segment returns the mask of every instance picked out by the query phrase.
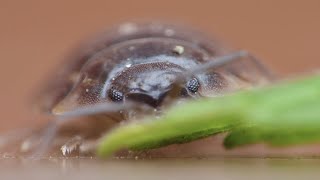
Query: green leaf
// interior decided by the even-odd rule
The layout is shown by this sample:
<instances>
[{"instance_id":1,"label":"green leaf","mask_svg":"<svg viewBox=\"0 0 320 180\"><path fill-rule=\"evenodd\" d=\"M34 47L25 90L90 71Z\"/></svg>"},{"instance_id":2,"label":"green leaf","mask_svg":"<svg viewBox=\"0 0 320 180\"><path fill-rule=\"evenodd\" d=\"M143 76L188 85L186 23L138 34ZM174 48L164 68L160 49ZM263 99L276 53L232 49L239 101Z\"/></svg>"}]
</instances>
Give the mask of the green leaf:
<instances>
[{"instance_id":1,"label":"green leaf","mask_svg":"<svg viewBox=\"0 0 320 180\"><path fill-rule=\"evenodd\" d=\"M271 87L236 93L232 95L216 98L193 101L171 108L161 119L147 119L140 122L130 123L120 127L116 128L103 138L98 148L98 154L101 156L108 156L118 150L126 148L133 150L138 150L154 148L164 146L169 144L186 142L223 132L230 131L229 135L226 137L224 145L228 148L232 148L242 145L263 142L277 146L282 146L320 141L320 76L316 76L293 82L280 84Z\"/></svg>"}]
</instances>

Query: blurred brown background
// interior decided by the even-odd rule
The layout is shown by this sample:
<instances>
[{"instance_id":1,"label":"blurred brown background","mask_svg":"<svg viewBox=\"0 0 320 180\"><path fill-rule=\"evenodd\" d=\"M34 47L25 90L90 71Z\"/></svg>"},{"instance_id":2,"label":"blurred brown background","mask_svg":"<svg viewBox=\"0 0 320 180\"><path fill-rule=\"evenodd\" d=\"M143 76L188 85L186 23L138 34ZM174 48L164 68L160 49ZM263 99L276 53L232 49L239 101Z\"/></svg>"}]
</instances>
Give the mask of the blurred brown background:
<instances>
[{"instance_id":1,"label":"blurred brown background","mask_svg":"<svg viewBox=\"0 0 320 180\"><path fill-rule=\"evenodd\" d=\"M320 67L320 54L318 49L320 44L320 1L302 0L298 1L290 0L267 0L263 1L251 0L233 1L223 0L219 1L209 0L205 1L199 0L195 1L179 0L164 0L154 1L150 0L120 1L94 0L82 1L76 0L72 1L60 0L51 1L41 0L28 0L22 1L0 0L0 79L1 83L0 98L0 130L16 127L22 127L41 120L33 118L30 112L30 104L28 107L28 99L33 91L52 68L56 67L67 52L78 43L98 32L116 23L137 19L161 20L185 23L209 34L217 36L231 46L243 49L247 49L262 59L277 72L284 75L302 72L309 72Z\"/></svg>"}]
</instances>

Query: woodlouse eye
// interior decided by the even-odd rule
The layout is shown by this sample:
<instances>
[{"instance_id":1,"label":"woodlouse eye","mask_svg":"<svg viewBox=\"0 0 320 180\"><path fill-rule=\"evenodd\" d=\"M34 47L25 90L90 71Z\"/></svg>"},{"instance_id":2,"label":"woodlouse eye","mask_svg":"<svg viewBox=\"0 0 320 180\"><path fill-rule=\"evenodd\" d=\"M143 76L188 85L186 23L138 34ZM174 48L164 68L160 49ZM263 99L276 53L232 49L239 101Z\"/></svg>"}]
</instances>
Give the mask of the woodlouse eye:
<instances>
[{"instance_id":1,"label":"woodlouse eye","mask_svg":"<svg viewBox=\"0 0 320 180\"><path fill-rule=\"evenodd\" d=\"M117 90L112 88L109 93L109 96L113 101L118 102L123 100L123 93Z\"/></svg>"},{"instance_id":2,"label":"woodlouse eye","mask_svg":"<svg viewBox=\"0 0 320 180\"><path fill-rule=\"evenodd\" d=\"M186 86L187 88L190 92L195 93L197 92L200 86L200 85L199 81L195 78L193 78L187 82Z\"/></svg>"}]
</instances>

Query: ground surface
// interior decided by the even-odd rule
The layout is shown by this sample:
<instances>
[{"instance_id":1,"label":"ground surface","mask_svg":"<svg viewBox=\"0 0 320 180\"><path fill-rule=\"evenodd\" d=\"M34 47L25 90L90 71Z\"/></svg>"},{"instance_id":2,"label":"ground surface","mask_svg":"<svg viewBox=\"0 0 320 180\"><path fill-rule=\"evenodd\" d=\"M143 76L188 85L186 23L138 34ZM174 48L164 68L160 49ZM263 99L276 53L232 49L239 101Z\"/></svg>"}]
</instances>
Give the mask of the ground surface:
<instances>
[{"instance_id":1,"label":"ground surface","mask_svg":"<svg viewBox=\"0 0 320 180\"><path fill-rule=\"evenodd\" d=\"M144 160L118 160L102 161L91 159L52 159L38 162L27 160L0 159L1 179L22 179L29 180L51 179L68 180L75 179L79 180L96 179L156 179L186 179L221 179L219 180L230 179L246 180L253 179L288 179L292 180L299 179L318 179L320 173L318 170L320 163L319 159L306 159L302 160L294 159L289 160L285 159L241 159L220 158L216 159L184 159Z\"/></svg>"}]
</instances>

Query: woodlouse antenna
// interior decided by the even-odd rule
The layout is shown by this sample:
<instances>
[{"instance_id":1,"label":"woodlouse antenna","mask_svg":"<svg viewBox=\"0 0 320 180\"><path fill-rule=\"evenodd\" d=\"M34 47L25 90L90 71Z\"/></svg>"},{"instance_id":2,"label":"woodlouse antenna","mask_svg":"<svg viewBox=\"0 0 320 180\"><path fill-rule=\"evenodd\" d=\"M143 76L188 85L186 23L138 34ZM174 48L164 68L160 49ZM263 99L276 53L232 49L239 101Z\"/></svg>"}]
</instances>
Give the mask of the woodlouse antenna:
<instances>
[{"instance_id":1,"label":"woodlouse antenna","mask_svg":"<svg viewBox=\"0 0 320 180\"><path fill-rule=\"evenodd\" d=\"M195 67L187 71L178 77L177 80L182 79L182 80L191 76L198 73L204 72L207 70L212 69L216 69L224 66L235 61L238 61L244 58L247 58L246 61L251 61L254 66L255 70L256 69L263 74L269 79L273 79L274 77L273 73L268 70L258 59L248 52L244 50L242 50L231 53L218 57L214 58L214 60L208 62Z\"/></svg>"},{"instance_id":2,"label":"woodlouse antenna","mask_svg":"<svg viewBox=\"0 0 320 180\"><path fill-rule=\"evenodd\" d=\"M214 60L207 63L202 64L191 69L182 74L179 78L183 78L184 79L200 72L202 72L209 69L213 69L221 67L233 61L239 60L240 59L244 57L248 57L249 55L249 53L247 51L243 50L235 52L226 55L214 58Z\"/></svg>"},{"instance_id":3,"label":"woodlouse antenna","mask_svg":"<svg viewBox=\"0 0 320 180\"><path fill-rule=\"evenodd\" d=\"M168 91L168 95L172 97L176 97L180 94L181 88L184 84L186 79L187 79L193 76L198 73L202 73L211 70L217 69L228 65L231 63L231 64L236 61L240 61L241 59L246 58L245 60L250 62L255 67L252 67L252 69L256 69L256 71L264 75L266 79L270 80L274 80L274 75L262 64L261 64L259 60L252 55L246 51L245 50L242 50L231 53L218 57L214 58L214 60L208 62L197 66L188 70L177 76L175 81L172 85L172 88Z\"/></svg>"},{"instance_id":4,"label":"woodlouse antenna","mask_svg":"<svg viewBox=\"0 0 320 180\"><path fill-rule=\"evenodd\" d=\"M133 108L135 103L134 102L126 101L126 103L111 103L107 102L89 105L84 106L76 108L75 110L68 111L58 115L56 116L58 117L60 121L64 121L67 119L79 117L84 116L94 115L98 114L111 112L115 112L128 109Z\"/></svg>"},{"instance_id":5,"label":"woodlouse antenna","mask_svg":"<svg viewBox=\"0 0 320 180\"><path fill-rule=\"evenodd\" d=\"M58 130L58 126L57 121L53 120L48 124L44 130L45 131L44 134L41 139L42 139L40 143L39 148L38 148L33 152L31 156L28 157L35 159L40 159L47 151L50 147L50 146L54 139L56 135Z\"/></svg>"},{"instance_id":6,"label":"woodlouse antenna","mask_svg":"<svg viewBox=\"0 0 320 180\"><path fill-rule=\"evenodd\" d=\"M227 64L233 61L235 61L241 59L241 58L249 56L249 53L246 51L242 50L240 51L239 51L222 56L216 58L212 61L210 61L207 63L199 65L177 76L171 88L168 92L168 96L175 97L177 97L179 93L180 95L181 86L184 84L185 80L185 79L189 78L195 74L202 72L203 72L209 69L213 69L218 68Z\"/></svg>"}]
</instances>

